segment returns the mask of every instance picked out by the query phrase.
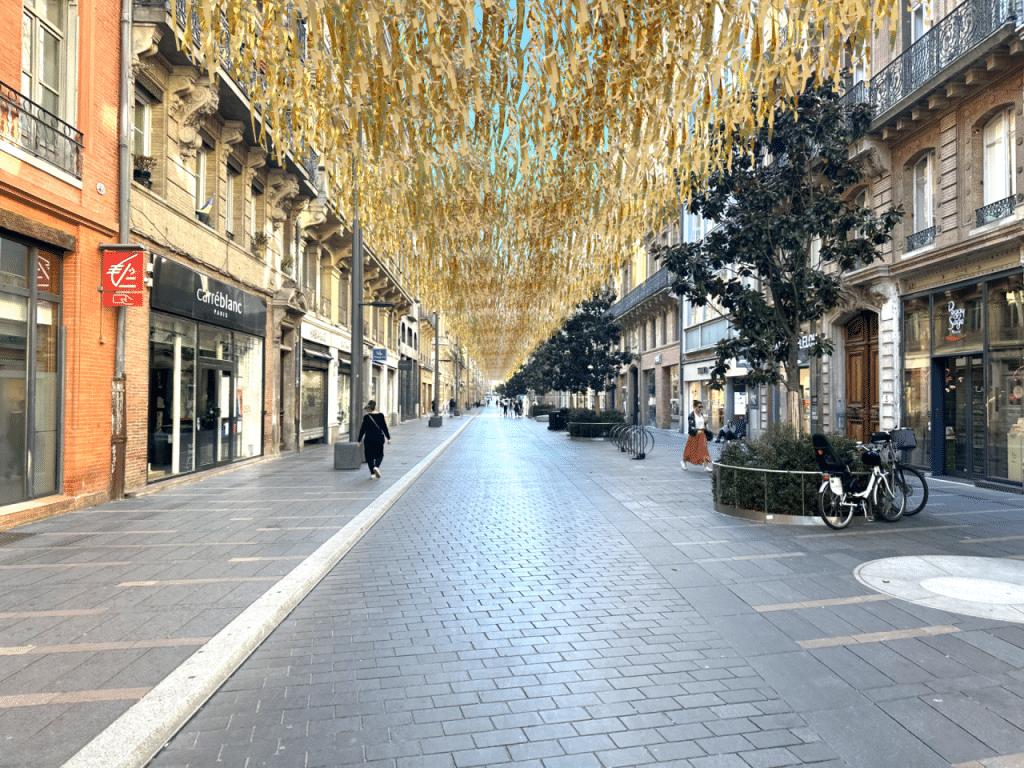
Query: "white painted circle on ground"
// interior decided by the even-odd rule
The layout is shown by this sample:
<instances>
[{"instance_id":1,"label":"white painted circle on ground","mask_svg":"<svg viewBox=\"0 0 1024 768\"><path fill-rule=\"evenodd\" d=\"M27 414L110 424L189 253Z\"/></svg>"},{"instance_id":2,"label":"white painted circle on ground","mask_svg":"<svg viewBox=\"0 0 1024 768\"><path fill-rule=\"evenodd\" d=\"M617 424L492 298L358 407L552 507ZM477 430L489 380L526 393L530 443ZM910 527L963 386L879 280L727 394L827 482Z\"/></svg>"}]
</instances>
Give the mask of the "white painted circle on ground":
<instances>
[{"instance_id":1,"label":"white painted circle on ground","mask_svg":"<svg viewBox=\"0 0 1024 768\"><path fill-rule=\"evenodd\" d=\"M985 557L937 556L889 557L865 563L855 569L855 578L871 589L922 606L957 614L1024 624L1024 561Z\"/></svg>"},{"instance_id":2,"label":"white painted circle on ground","mask_svg":"<svg viewBox=\"0 0 1024 768\"><path fill-rule=\"evenodd\" d=\"M937 594L953 598L969 600L992 604L1013 604L1024 603L1024 587L1014 584L986 579L957 577L937 577L924 580L920 583L924 588Z\"/></svg>"}]
</instances>

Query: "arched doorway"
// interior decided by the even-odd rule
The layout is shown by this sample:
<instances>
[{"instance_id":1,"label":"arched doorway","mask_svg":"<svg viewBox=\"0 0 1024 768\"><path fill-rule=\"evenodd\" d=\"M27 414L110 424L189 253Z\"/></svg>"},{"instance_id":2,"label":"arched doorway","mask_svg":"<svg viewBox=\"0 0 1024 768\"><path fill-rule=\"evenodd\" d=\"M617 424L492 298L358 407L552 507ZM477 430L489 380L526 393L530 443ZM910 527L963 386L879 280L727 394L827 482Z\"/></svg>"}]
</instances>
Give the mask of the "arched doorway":
<instances>
[{"instance_id":1,"label":"arched doorway","mask_svg":"<svg viewBox=\"0 0 1024 768\"><path fill-rule=\"evenodd\" d=\"M846 436L866 443L871 433L879 430L878 335L878 314L864 309L844 325L847 412Z\"/></svg>"}]
</instances>

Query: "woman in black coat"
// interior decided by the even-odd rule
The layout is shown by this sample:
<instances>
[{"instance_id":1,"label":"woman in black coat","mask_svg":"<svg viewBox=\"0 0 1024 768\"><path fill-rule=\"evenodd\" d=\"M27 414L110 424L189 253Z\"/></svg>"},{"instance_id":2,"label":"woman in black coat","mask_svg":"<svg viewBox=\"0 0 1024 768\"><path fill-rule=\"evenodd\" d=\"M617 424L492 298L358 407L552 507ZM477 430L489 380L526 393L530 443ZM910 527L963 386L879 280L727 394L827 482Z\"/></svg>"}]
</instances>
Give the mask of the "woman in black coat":
<instances>
[{"instance_id":1,"label":"woman in black coat","mask_svg":"<svg viewBox=\"0 0 1024 768\"><path fill-rule=\"evenodd\" d=\"M381 477L378 467L382 463L385 441L390 445L390 435L384 415L376 411L376 404L374 400L370 400L366 407L367 412L364 416L357 440L357 444L362 443L364 447L364 455L371 475L377 478Z\"/></svg>"}]
</instances>

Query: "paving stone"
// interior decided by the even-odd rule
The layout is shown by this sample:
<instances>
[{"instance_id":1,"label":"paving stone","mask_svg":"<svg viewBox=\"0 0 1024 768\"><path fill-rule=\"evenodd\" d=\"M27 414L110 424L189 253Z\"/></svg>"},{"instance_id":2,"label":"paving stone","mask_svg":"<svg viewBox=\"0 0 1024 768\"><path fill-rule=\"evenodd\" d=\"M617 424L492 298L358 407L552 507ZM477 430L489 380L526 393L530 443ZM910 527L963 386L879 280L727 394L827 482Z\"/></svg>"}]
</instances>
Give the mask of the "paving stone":
<instances>
[{"instance_id":1,"label":"paving stone","mask_svg":"<svg viewBox=\"0 0 1024 768\"><path fill-rule=\"evenodd\" d=\"M1024 750L1024 633L1019 627L935 611L893 600L759 613L752 606L864 595L852 572L862 562L917 551L960 554L964 529L932 530L938 518L902 521L884 534L855 529L848 534L754 523L718 515L711 507L706 476L678 471L683 439L666 432L644 462L631 462L605 443L575 443L533 421L478 418L257 649L152 763L153 768L249 764L325 766L581 768L644 765L741 768L793 764L873 768L894 764L924 768ZM65 621L0 619L6 643L81 643L88 635L109 640L212 635L269 587L262 583L117 589L120 580L223 575L281 577L299 561L228 562L228 556L305 557L330 535L326 525L336 531L443 436L415 421L398 428L387 458L396 471L379 482L330 470L330 446L240 468L197 484L26 526L66 537L106 526L122 526L117 536L95 536L62 556L133 560L130 568L90 570L79 593L64 575L5 570L6 610L64 602L107 606L107 613ZM0 656L0 696L40 692L61 679L95 687L151 685L193 651L196 646L107 655ZM132 702L30 708L33 718L0 708L0 732L18 746L45 744L32 768L57 766ZM797 640L941 624L958 626L956 634L802 651ZM1010 515L971 519L972 537L1005 536ZM955 514L971 501L942 484L929 506ZM150 535L137 551L105 546L139 541L127 530L144 526L178 533ZM117 511L129 503L154 512L145 522L130 523ZM718 558L795 552L802 558L708 561ZM1004 555L1013 548L977 544L978 554ZM971 487L963 492L998 499L1003 494Z\"/></svg>"}]
</instances>

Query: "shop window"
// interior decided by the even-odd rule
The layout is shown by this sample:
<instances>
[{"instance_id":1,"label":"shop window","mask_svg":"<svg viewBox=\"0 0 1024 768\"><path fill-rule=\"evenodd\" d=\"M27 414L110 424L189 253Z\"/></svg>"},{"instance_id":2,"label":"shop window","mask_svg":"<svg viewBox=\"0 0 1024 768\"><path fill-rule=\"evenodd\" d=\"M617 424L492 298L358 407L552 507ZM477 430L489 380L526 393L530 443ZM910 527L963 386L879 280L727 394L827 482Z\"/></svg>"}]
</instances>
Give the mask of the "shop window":
<instances>
[{"instance_id":1,"label":"shop window","mask_svg":"<svg viewBox=\"0 0 1024 768\"><path fill-rule=\"evenodd\" d=\"M60 356L61 301L60 258L31 245L0 236L0 405L0 504L9 504L57 492L61 417L63 362Z\"/></svg>"},{"instance_id":2,"label":"shop window","mask_svg":"<svg viewBox=\"0 0 1024 768\"><path fill-rule=\"evenodd\" d=\"M964 352L981 349L983 345L983 333L984 309L981 285L973 285L968 287L936 293L934 297L933 332L934 347L933 351L935 355L963 354Z\"/></svg>"},{"instance_id":3,"label":"shop window","mask_svg":"<svg viewBox=\"0 0 1024 768\"><path fill-rule=\"evenodd\" d=\"M987 294L989 336L989 391L987 399L987 412L989 457L988 475L1003 478L1016 482L1024 480L1022 465L1024 461L1024 276L1019 274L989 282Z\"/></svg>"}]
</instances>

